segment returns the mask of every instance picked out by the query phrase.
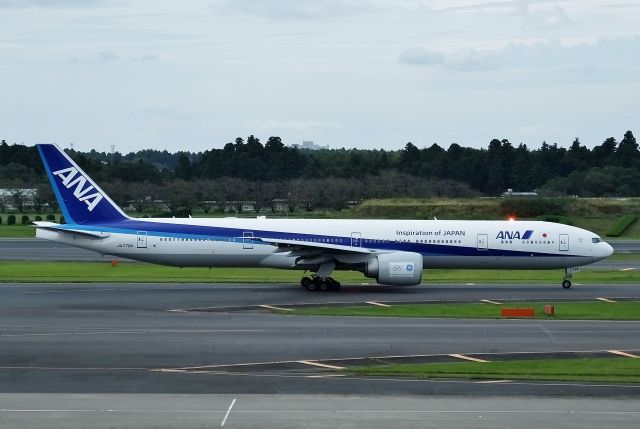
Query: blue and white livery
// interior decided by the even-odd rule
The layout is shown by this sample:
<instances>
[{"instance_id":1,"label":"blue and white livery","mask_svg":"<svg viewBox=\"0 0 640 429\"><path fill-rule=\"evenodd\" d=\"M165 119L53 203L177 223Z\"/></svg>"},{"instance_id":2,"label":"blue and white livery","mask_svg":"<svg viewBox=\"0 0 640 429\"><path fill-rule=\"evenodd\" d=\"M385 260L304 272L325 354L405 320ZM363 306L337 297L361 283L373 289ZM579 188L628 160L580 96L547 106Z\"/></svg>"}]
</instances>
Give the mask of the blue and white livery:
<instances>
[{"instance_id":1,"label":"blue and white livery","mask_svg":"<svg viewBox=\"0 0 640 429\"><path fill-rule=\"evenodd\" d=\"M334 270L357 270L385 285L415 285L421 282L424 268L452 268L565 269L563 287L570 288L571 268L592 263L610 256L614 249L592 232L572 226L536 221L388 220L314 219L221 218L168 218L138 219L127 216L69 156L53 144L41 144L37 147L67 223L36 222L38 237L64 243L105 254L158 264L182 267L264 267L310 271L315 274L301 279L301 285L310 290L338 290L341 285L330 276Z\"/></svg>"}]
</instances>

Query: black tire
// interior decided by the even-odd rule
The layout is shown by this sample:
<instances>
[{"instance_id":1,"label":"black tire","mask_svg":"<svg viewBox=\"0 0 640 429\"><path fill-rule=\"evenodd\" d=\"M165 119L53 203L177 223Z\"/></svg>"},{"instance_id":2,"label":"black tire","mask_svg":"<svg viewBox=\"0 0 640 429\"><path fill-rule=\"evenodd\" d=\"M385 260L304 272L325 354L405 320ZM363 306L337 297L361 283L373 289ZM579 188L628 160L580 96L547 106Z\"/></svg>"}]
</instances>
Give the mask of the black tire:
<instances>
[{"instance_id":1,"label":"black tire","mask_svg":"<svg viewBox=\"0 0 640 429\"><path fill-rule=\"evenodd\" d=\"M309 285L313 283L312 282L311 279L307 277L303 277L300 282L301 286L308 290L309 290Z\"/></svg>"},{"instance_id":2,"label":"black tire","mask_svg":"<svg viewBox=\"0 0 640 429\"><path fill-rule=\"evenodd\" d=\"M562 283L562 287L565 289L567 289L571 288L571 281L567 280L564 280Z\"/></svg>"},{"instance_id":3,"label":"black tire","mask_svg":"<svg viewBox=\"0 0 640 429\"><path fill-rule=\"evenodd\" d=\"M308 286L305 288L309 291L315 291L317 290L317 286L315 282L311 281L310 281Z\"/></svg>"},{"instance_id":4,"label":"black tire","mask_svg":"<svg viewBox=\"0 0 640 429\"><path fill-rule=\"evenodd\" d=\"M329 282L325 281L320 281L319 288L319 290L324 291L322 292L327 291L330 289L330 285Z\"/></svg>"},{"instance_id":5,"label":"black tire","mask_svg":"<svg viewBox=\"0 0 640 429\"><path fill-rule=\"evenodd\" d=\"M340 283L338 282L334 282L329 285L329 290L335 292L336 292L340 291L341 287Z\"/></svg>"}]
</instances>

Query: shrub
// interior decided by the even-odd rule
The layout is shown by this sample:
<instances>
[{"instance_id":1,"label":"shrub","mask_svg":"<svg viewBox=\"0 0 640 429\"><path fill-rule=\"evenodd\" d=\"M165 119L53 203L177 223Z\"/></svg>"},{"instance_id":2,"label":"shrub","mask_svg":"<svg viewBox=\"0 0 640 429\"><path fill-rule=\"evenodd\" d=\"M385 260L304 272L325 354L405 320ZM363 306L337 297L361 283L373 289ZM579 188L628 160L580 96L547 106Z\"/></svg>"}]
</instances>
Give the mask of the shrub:
<instances>
[{"instance_id":1,"label":"shrub","mask_svg":"<svg viewBox=\"0 0 640 429\"><path fill-rule=\"evenodd\" d=\"M2 218L0 215L0 226L2 223Z\"/></svg>"},{"instance_id":2,"label":"shrub","mask_svg":"<svg viewBox=\"0 0 640 429\"><path fill-rule=\"evenodd\" d=\"M631 214L626 214L619 218L607 231L606 235L610 237L618 237L622 235L631 225L637 221L638 216Z\"/></svg>"},{"instance_id":3,"label":"shrub","mask_svg":"<svg viewBox=\"0 0 640 429\"><path fill-rule=\"evenodd\" d=\"M49 214L46 216L46 220L49 221L54 221L55 223L55 215L51 214Z\"/></svg>"},{"instance_id":4,"label":"shrub","mask_svg":"<svg viewBox=\"0 0 640 429\"><path fill-rule=\"evenodd\" d=\"M177 218L186 218L190 217L192 213L190 208L179 208L181 209L177 209L172 212L172 216L176 217Z\"/></svg>"},{"instance_id":5,"label":"shrub","mask_svg":"<svg viewBox=\"0 0 640 429\"><path fill-rule=\"evenodd\" d=\"M565 209L562 200L545 198L506 198L500 202L501 211L503 215L515 215L518 217L530 218L542 215L546 213L563 213Z\"/></svg>"},{"instance_id":6,"label":"shrub","mask_svg":"<svg viewBox=\"0 0 640 429\"><path fill-rule=\"evenodd\" d=\"M21 223L22 225L26 225L26 224L30 223L30 219L29 216L25 215L22 215L21 219Z\"/></svg>"},{"instance_id":7,"label":"shrub","mask_svg":"<svg viewBox=\"0 0 640 429\"><path fill-rule=\"evenodd\" d=\"M34 219L36 221L41 221L43 220L41 216L40 215L36 215Z\"/></svg>"},{"instance_id":8,"label":"shrub","mask_svg":"<svg viewBox=\"0 0 640 429\"><path fill-rule=\"evenodd\" d=\"M7 219L7 224L10 225L15 225L16 221L16 219L15 215L11 214L13 215L9 215Z\"/></svg>"},{"instance_id":9,"label":"shrub","mask_svg":"<svg viewBox=\"0 0 640 429\"><path fill-rule=\"evenodd\" d=\"M574 225L574 221L570 218L566 216L558 215L542 215L535 218L538 220L548 222L559 223L569 225Z\"/></svg>"}]
</instances>

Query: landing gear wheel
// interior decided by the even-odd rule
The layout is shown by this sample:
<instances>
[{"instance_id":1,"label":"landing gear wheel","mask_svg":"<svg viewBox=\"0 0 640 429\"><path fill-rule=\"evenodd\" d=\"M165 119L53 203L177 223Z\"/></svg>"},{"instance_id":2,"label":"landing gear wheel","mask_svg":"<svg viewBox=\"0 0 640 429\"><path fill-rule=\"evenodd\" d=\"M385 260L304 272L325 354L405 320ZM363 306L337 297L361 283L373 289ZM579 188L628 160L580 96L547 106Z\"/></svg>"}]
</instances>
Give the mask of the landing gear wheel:
<instances>
[{"instance_id":1,"label":"landing gear wheel","mask_svg":"<svg viewBox=\"0 0 640 429\"><path fill-rule=\"evenodd\" d=\"M340 291L341 287L341 285L339 282L335 281L333 281L329 286L329 290L332 291L336 292Z\"/></svg>"},{"instance_id":2,"label":"landing gear wheel","mask_svg":"<svg viewBox=\"0 0 640 429\"><path fill-rule=\"evenodd\" d=\"M562 287L565 289L567 289L571 288L572 284L571 281L567 280L564 280L562 283Z\"/></svg>"},{"instance_id":3,"label":"landing gear wheel","mask_svg":"<svg viewBox=\"0 0 640 429\"><path fill-rule=\"evenodd\" d=\"M312 281L309 277L303 277L300 282L301 286L308 290L310 290L310 286L313 282Z\"/></svg>"},{"instance_id":4,"label":"landing gear wheel","mask_svg":"<svg viewBox=\"0 0 640 429\"><path fill-rule=\"evenodd\" d=\"M328 282L326 281L320 281L319 283L319 287L320 291L321 291L325 292L329 290L330 286Z\"/></svg>"},{"instance_id":5,"label":"landing gear wheel","mask_svg":"<svg viewBox=\"0 0 640 429\"><path fill-rule=\"evenodd\" d=\"M308 287L305 288L309 291L315 291L317 290L317 286L315 282L314 281L310 281Z\"/></svg>"}]
</instances>

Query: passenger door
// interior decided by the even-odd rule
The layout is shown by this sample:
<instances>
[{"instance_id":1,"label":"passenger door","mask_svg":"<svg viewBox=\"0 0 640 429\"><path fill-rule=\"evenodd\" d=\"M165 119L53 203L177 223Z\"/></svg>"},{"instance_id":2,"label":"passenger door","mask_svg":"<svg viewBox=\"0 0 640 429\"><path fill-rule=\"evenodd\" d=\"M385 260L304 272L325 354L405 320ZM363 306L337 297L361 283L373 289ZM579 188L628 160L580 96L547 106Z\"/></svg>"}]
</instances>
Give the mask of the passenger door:
<instances>
[{"instance_id":1,"label":"passenger door","mask_svg":"<svg viewBox=\"0 0 640 429\"><path fill-rule=\"evenodd\" d=\"M484 251L488 250L488 235L486 234L477 234L477 250Z\"/></svg>"},{"instance_id":2,"label":"passenger door","mask_svg":"<svg viewBox=\"0 0 640 429\"><path fill-rule=\"evenodd\" d=\"M361 247L361 233L357 232L353 232L351 235L351 246L354 247Z\"/></svg>"},{"instance_id":3,"label":"passenger door","mask_svg":"<svg viewBox=\"0 0 640 429\"><path fill-rule=\"evenodd\" d=\"M562 251L569 251L569 235L567 234L560 234L559 237L559 250Z\"/></svg>"},{"instance_id":4,"label":"passenger door","mask_svg":"<svg viewBox=\"0 0 640 429\"><path fill-rule=\"evenodd\" d=\"M138 231L137 234L137 248L147 248L147 232L145 231Z\"/></svg>"}]
</instances>

